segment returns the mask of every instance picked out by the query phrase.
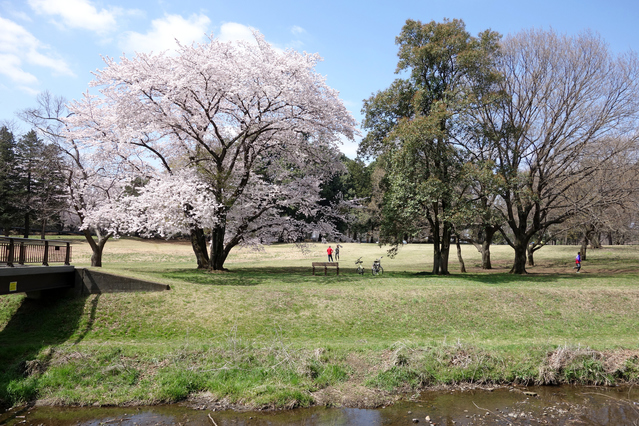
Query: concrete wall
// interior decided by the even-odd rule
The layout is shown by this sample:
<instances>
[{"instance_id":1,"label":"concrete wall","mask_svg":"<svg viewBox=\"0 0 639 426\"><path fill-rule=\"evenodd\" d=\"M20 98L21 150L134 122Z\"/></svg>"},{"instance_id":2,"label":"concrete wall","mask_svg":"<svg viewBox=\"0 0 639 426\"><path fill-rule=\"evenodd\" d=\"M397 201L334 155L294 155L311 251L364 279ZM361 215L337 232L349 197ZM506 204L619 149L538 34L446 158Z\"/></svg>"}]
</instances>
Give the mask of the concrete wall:
<instances>
[{"instance_id":1,"label":"concrete wall","mask_svg":"<svg viewBox=\"0 0 639 426\"><path fill-rule=\"evenodd\" d=\"M159 291L170 290L170 286L137 279L110 274L99 271L84 269L86 268L76 268L74 293L78 296L93 294L124 292L155 291Z\"/></svg>"},{"instance_id":2,"label":"concrete wall","mask_svg":"<svg viewBox=\"0 0 639 426\"><path fill-rule=\"evenodd\" d=\"M75 273L73 266L17 266L15 267L0 267L0 294L24 293L65 287L69 288L73 286Z\"/></svg>"}]
</instances>

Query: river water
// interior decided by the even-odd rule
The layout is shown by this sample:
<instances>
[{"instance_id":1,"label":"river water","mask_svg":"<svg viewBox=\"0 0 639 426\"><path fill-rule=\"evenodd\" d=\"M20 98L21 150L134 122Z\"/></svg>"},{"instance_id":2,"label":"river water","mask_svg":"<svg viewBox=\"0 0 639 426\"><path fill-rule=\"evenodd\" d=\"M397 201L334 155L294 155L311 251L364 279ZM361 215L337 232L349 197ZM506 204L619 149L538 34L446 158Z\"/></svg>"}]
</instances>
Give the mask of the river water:
<instances>
[{"instance_id":1,"label":"river water","mask_svg":"<svg viewBox=\"0 0 639 426\"><path fill-rule=\"evenodd\" d=\"M426 392L413 396L410 401L401 402L389 407L379 409L317 408L270 412L251 412L217 411L190 408L179 404L160 406L124 408L116 407L84 408L26 407L10 410L0 415L0 425L48 425L55 426L78 425L161 425L264 426L295 425L318 426L341 425L369 426L378 425L407 425L411 424L456 426L461 425L591 425L621 426L628 425L639 426L639 388L567 387L551 387L506 388L493 390L453 391Z\"/></svg>"}]
</instances>

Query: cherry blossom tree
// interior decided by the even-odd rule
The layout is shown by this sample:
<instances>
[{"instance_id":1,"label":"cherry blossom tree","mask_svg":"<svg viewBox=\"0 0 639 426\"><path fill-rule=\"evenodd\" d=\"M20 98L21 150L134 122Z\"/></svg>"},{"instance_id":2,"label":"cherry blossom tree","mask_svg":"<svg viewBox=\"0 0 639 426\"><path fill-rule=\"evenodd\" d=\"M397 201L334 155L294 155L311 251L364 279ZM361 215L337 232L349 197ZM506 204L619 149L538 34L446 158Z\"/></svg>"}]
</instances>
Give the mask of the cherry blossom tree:
<instances>
[{"instance_id":1,"label":"cherry blossom tree","mask_svg":"<svg viewBox=\"0 0 639 426\"><path fill-rule=\"evenodd\" d=\"M95 221L89 221L87 217L94 217L94 211L117 202L129 181L134 177L149 172L139 167L144 166L140 161L137 165L127 155L114 150L109 152L94 149L93 144L88 141L71 137L65 121L69 115L64 98L52 96L49 92L43 92L38 97L36 107L23 110L19 115L22 119L34 126L50 145L57 147L62 156L61 173L64 179L69 211L79 219L82 231L92 250L91 266L102 266L102 257L105 244L114 235L112 231L105 228Z\"/></svg>"},{"instance_id":2,"label":"cherry blossom tree","mask_svg":"<svg viewBox=\"0 0 639 426\"><path fill-rule=\"evenodd\" d=\"M101 220L119 217L110 224L124 229L167 235L188 230L199 267L221 270L230 250L236 245L279 235L294 238L311 217L317 219L332 214L331 209L318 210L319 184L341 168L336 153L340 137L353 138L356 123L339 98L337 92L326 85L324 78L313 70L320 56L288 50L283 52L271 47L257 31L254 42L223 42L211 37L208 43L180 46L176 53L137 54L131 59L122 57L119 62L106 57L106 68L96 72L92 86L98 88L99 95L87 95L69 105L72 115L66 120L70 130L68 138L84 141L108 157L125 157L138 166L154 167L149 183L136 200L124 197L112 206L110 215L100 214ZM210 257L207 250L205 229L210 236ZM322 221L320 226L329 226L328 221Z\"/></svg>"}]
</instances>

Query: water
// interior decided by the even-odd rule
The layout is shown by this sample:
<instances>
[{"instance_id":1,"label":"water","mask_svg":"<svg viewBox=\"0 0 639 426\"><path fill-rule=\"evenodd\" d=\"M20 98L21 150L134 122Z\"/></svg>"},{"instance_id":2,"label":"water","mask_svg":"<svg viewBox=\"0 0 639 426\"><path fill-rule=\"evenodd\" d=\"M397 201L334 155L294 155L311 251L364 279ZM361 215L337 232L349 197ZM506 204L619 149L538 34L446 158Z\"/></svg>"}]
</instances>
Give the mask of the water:
<instances>
[{"instance_id":1,"label":"water","mask_svg":"<svg viewBox=\"0 0 639 426\"><path fill-rule=\"evenodd\" d=\"M190 408L180 404L148 407L57 408L53 407L42 407L15 409L0 415L0 425L49 425L54 426L77 425L182 425L255 426L303 425L312 426L345 425L363 426L382 425L407 425L411 424L456 426L467 425L634 425L639 426L639 388L559 387L536 387L532 388L510 388L491 391L480 390L468 391L425 392L406 401L381 409L317 408L270 412L240 412Z\"/></svg>"}]
</instances>

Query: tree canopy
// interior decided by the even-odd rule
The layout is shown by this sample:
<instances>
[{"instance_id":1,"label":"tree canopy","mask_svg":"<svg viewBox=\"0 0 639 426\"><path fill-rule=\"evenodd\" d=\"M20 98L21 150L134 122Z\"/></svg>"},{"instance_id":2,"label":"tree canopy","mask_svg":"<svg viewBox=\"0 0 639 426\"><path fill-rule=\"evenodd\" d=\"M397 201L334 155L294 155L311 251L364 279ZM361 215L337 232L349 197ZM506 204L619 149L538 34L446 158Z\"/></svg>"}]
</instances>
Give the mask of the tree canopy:
<instances>
[{"instance_id":1,"label":"tree canopy","mask_svg":"<svg viewBox=\"0 0 639 426\"><path fill-rule=\"evenodd\" d=\"M632 148L637 141L638 83L639 63L635 54L612 55L602 39L589 31L571 37L541 30L524 31L503 39L489 29L472 38L461 20L427 23L408 20L396 40L399 47L397 73L407 75L363 102L364 128L369 131L360 145L359 155L377 158L385 169L382 233L385 242L397 244L403 235L429 232L435 247L433 273L447 273L449 245L454 234L466 233L482 252L484 267L490 267L489 244L498 230L516 252L511 273L526 273L526 253L534 236L543 237L551 227L586 212L602 211L611 203L595 191L578 190L595 183L609 159Z\"/></svg>"},{"instance_id":2,"label":"tree canopy","mask_svg":"<svg viewBox=\"0 0 639 426\"><path fill-rule=\"evenodd\" d=\"M424 23L408 19L396 41L399 47L397 73L408 72L407 78L397 80L387 89L378 93L365 101L363 111L365 118L363 125L369 132L360 145L360 154L381 156L386 172L382 232L384 241L396 244L402 241L405 234L414 234L428 228L435 246L433 274L448 274L449 246L453 230L453 218L459 210L465 192L463 158L459 148L460 131L465 111L483 102L480 92L496 78L491 64L498 48L499 34L487 30L475 38L466 31L462 20Z\"/></svg>"},{"instance_id":3,"label":"tree canopy","mask_svg":"<svg viewBox=\"0 0 639 426\"><path fill-rule=\"evenodd\" d=\"M608 158L623 151L636 142L636 122L639 109L639 63L636 55L632 53L616 56L611 54L607 45L600 37L588 31L576 36L559 35L553 31L530 30L506 38L502 43L497 68L503 77L495 87L508 95L476 111L475 119L483 127L483 136L490 140L496 172L503 183L496 189L503 207L499 210L509 232L504 234L516 253L511 273L525 273L526 248L534 235L541 235L551 226L562 222L597 202L597 191L576 193L572 188L585 184L597 176L597 172ZM626 140L626 144L612 144L608 142L619 138ZM602 144L609 149L601 150Z\"/></svg>"},{"instance_id":4,"label":"tree canopy","mask_svg":"<svg viewBox=\"0 0 639 426\"><path fill-rule=\"evenodd\" d=\"M267 43L255 32L255 42L224 42L211 38L209 43L180 47L176 54L137 54L134 58L106 59L107 68L97 72L92 85L98 88L100 95L88 95L70 105L72 115L66 120L69 130L66 137L92 144L109 156L126 158L133 166L145 171L152 182L143 192L150 195L155 188L177 195L172 200L180 205L161 205L169 199L159 192L148 197L155 202L145 208L119 212L119 223L127 215L130 223L139 222L140 213L164 212L166 221L183 224L191 236L199 267L221 269L229 252L235 245L286 231L293 238L299 236L301 223L280 214L281 209L293 207L306 215L316 215L320 182L328 179L339 167L337 145L341 136L352 138L356 124L333 89L313 70L320 57L291 50L280 52ZM200 188L201 198L187 198L186 194L195 184ZM210 257L207 251L204 230L210 230ZM99 212L93 217L103 220L108 216ZM107 211L116 211L116 205L105 206ZM172 182L171 190L164 184L165 180ZM207 211L206 216L198 216L197 211Z\"/></svg>"}]
</instances>

